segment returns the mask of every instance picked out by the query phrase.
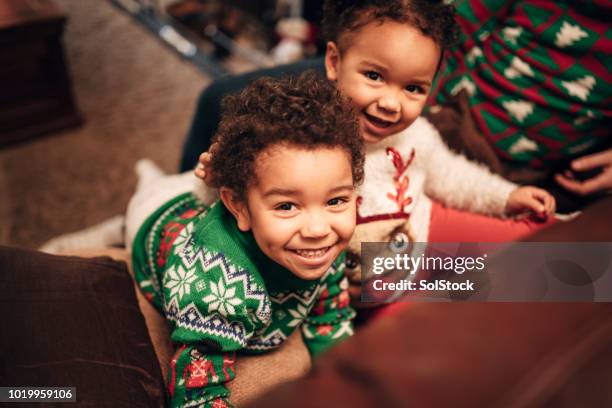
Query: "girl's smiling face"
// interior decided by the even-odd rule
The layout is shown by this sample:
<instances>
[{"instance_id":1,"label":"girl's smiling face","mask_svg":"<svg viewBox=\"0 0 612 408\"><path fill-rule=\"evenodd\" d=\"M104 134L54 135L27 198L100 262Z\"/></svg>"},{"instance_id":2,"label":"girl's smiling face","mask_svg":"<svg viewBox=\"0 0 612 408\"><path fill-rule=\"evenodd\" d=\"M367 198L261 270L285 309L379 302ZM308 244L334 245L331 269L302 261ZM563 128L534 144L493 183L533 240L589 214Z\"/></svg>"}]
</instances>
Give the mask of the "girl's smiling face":
<instances>
[{"instance_id":1,"label":"girl's smiling face","mask_svg":"<svg viewBox=\"0 0 612 408\"><path fill-rule=\"evenodd\" d=\"M350 98L358 113L361 135L367 143L375 143L410 126L421 113L426 103L441 56L441 50L434 40L408 24L391 21L378 22L374 20L355 31L342 34L340 41L341 46L333 42L328 42L325 60L328 79L336 81L338 89Z\"/></svg>"},{"instance_id":2,"label":"girl's smiling face","mask_svg":"<svg viewBox=\"0 0 612 408\"><path fill-rule=\"evenodd\" d=\"M284 267L300 278L309 280L321 278L348 243L355 227L356 219L355 191L349 154L341 148L316 147L311 149L284 144L276 144L258 154L255 169L255 183L246 190L246 204L239 205L238 211L232 211L236 217L239 228L243 231L251 230L259 247L268 257Z\"/></svg>"}]
</instances>

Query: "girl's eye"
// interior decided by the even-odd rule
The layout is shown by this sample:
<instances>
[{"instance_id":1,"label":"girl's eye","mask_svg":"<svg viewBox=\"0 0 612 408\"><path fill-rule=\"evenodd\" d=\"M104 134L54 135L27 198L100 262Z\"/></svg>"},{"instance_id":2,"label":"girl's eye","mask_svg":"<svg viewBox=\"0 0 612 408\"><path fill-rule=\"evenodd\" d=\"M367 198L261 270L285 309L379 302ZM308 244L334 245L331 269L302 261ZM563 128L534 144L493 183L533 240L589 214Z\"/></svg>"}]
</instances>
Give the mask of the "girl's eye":
<instances>
[{"instance_id":1,"label":"girl's eye","mask_svg":"<svg viewBox=\"0 0 612 408\"><path fill-rule=\"evenodd\" d=\"M339 198L334 198L328 201L327 204L331 206L338 206L347 202L348 200L344 198L338 197Z\"/></svg>"},{"instance_id":2,"label":"girl's eye","mask_svg":"<svg viewBox=\"0 0 612 408\"><path fill-rule=\"evenodd\" d=\"M295 205L291 203L282 203L274 208L277 210L284 211L290 211L294 209L295 207Z\"/></svg>"},{"instance_id":3,"label":"girl's eye","mask_svg":"<svg viewBox=\"0 0 612 408\"><path fill-rule=\"evenodd\" d=\"M366 71L364 75L369 79L375 81L382 79L382 77L378 72L374 71Z\"/></svg>"},{"instance_id":4,"label":"girl's eye","mask_svg":"<svg viewBox=\"0 0 612 408\"><path fill-rule=\"evenodd\" d=\"M407 85L405 89L410 93L423 93L423 88L417 85Z\"/></svg>"}]
</instances>

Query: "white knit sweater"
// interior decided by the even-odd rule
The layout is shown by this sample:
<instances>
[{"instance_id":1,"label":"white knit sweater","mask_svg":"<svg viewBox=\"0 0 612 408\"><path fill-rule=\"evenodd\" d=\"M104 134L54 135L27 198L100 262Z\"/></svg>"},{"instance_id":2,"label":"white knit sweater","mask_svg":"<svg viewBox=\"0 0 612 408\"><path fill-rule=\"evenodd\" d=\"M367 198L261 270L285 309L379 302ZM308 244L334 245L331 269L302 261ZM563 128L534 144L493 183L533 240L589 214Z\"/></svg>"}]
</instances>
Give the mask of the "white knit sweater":
<instances>
[{"instance_id":1,"label":"white knit sweater","mask_svg":"<svg viewBox=\"0 0 612 408\"><path fill-rule=\"evenodd\" d=\"M410 213L409 223L417 242L427 242L428 236L432 199L439 201L449 207L490 215L503 216L508 195L518 186L490 172L485 166L469 161L465 157L450 150L442 140L437 130L425 119L420 117L407 129L380 142L366 146L365 178L359 192L361 202L357 211L360 217L380 216L386 214ZM413 151L415 156L410 160Z\"/></svg>"}]
</instances>

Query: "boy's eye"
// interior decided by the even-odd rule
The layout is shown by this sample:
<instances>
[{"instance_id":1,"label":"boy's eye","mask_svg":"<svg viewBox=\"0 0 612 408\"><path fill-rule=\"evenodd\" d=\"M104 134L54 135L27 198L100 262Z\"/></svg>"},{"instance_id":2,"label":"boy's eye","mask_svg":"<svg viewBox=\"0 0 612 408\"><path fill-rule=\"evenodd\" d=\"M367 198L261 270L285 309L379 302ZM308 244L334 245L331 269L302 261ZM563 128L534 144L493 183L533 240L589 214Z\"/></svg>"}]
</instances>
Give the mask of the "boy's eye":
<instances>
[{"instance_id":1,"label":"boy's eye","mask_svg":"<svg viewBox=\"0 0 612 408\"><path fill-rule=\"evenodd\" d=\"M275 207L276 210L285 211L290 211L294 209L295 209L295 205L287 202L288 203L282 203Z\"/></svg>"},{"instance_id":2,"label":"boy's eye","mask_svg":"<svg viewBox=\"0 0 612 408\"><path fill-rule=\"evenodd\" d=\"M363 74L369 79L375 81L382 79L382 77L378 72L374 71L367 71Z\"/></svg>"},{"instance_id":3,"label":"boy's eye","mask_svg":"<svg viewBox=\"0 0 612 408\"><path fill-rule=\"evenodd\" d=\"M410 93L423 93L424 91L422 87L417 85L407 85L405 89Z\"/></svg>"}]
</instances>

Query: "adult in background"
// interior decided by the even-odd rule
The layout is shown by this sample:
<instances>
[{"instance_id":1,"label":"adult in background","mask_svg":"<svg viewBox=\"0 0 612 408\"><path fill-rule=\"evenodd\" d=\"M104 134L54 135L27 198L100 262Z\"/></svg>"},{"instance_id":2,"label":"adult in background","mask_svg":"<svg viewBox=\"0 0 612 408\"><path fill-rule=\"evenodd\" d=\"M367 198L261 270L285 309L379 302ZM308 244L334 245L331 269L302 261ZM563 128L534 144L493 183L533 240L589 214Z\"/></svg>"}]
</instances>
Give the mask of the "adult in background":
<instances>
[{"instance_id":1,"label":"adult in background","mask_svg":"<svg viewBox=\"0 0 612 408\"><path fill-rule=\"evenodd\" d=\"M453 109L445 111L433 108L429 118L440 128L448 144L471 158L483 162L495 171L516 182L538 184L555 195L561 213L578 209L612 189L612 76L609 69L612 64L612 30L609 19L612 14L612 3L605 1L570 1L544 2L532 0L515 1L466 0L456 2L458 21L462 28L462 37L457 46L451 49L440 76L435 101Z\"/></svg>"}]
</instances>

